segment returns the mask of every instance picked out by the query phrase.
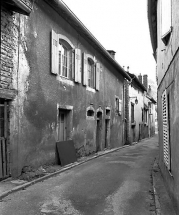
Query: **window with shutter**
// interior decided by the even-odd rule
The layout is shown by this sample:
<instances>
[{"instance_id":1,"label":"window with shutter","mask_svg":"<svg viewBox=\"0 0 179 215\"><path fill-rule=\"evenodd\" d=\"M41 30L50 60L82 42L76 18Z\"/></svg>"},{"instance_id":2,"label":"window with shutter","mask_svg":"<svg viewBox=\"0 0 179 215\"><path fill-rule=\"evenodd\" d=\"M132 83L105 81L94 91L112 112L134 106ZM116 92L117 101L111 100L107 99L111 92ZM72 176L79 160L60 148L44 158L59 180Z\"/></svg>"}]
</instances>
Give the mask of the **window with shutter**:
<instances>
[{"instance_id":1,"label":"window with shutter","mask_svg":"<svg viewBox=\"0 0 179 215\"><path fill-rule=\"evenodd\" d=\"M53 29L51 35L51 71L53 74L57 74L63 77L70 79L74 78L74 47L70 40L65 36L60 34L55 33L55 32Z\"/></svg>"},{"instance_id":2,"label":"window with shutter","mask_svg":"<svg viewBox=\"0 0 179 215\"><path fill-rule=\"evenodd\" d=\"M95 66L94 61L90 58L88 58L87 63L87 72L88 76L87 85L92 88L95 88Z\"/></svg>"},{"instance_id":3,"label":"window with shutter","mask_svg":"<svg viewBox=\"0 0 179 215\"><path fill-rule=\"evenodd\" d=\"M167 96L166 91L164 91L164 93L162 95L162 109L163 125L163 149L164 157L164 161L169 170L170 170L170 158L169 141L169 135L168 128L169 130L168 119L168 113Z\"/></svg>"}]
</instances>

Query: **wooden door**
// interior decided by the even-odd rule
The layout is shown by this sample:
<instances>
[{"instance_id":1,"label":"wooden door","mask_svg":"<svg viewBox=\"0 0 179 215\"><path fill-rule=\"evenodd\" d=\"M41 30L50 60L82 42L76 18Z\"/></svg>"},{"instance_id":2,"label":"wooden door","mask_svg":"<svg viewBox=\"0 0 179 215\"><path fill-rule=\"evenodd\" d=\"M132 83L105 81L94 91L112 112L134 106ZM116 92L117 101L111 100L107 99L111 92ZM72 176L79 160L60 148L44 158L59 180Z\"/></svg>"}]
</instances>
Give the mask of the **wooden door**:
<instances>
[{"instance_id":1,"label":"wooden door","mask_svg":"<svg viewBox=\"0 0 179 215\"><path fill-rule=\"evenodd\" d=\"M63 111L59 111L59 126L58 137L58 141L66 141L66 137L67 123L66 124L67 120L67 114Z\"/></svg>"},{"instance_id":2,"label":"wooden door","mask_svg":"<svg viewBox=\"0 0 179 215\"><path fill-rule=\"evenodd\" d=\"M108 148L109 146L110 132L110 120L109 119L105 119L105 144L104 148Z\"/></svg>"},{"instance_id":3,"label":"wooden door","mask_svg":"<svg viewBox=\"0 0 179 215\"><path fill-rule=\"evenodd\" d=\"M8 103L4 100L0 99L0 178L1 180L8 177L10 174L10 170L9 159L10 155L9 152L9 147L8 130L8 126L9 122L8 117Z\"/></svg>"},{"instance_id":4,"label":"wooden door","mask_svg":"<svg viewBox=\"0 0 179 215\"><path fill-rule=\"evenodd\" d=\"M102 112L98 112L97 115L97 119L96 134L96 152L100 151L101 149L101 142L102 128Z\"/></svg>"}]
</instances>

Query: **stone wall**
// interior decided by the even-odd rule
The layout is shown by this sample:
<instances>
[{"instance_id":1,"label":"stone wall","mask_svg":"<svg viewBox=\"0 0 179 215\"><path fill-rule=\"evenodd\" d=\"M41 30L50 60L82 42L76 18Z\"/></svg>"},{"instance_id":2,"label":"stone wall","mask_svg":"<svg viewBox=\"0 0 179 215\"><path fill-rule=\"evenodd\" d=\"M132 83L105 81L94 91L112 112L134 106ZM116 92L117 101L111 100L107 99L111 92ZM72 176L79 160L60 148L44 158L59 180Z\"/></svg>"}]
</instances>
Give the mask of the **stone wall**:
<instances>
[{"instance_id":1,"label":"stone wall","mask_svg":"<svg viewBox=\"0 0 179 215\"><path fill-rule=\"evenodd\" d=\"M1 60L0 65L1 63L0 80L0 89L11 89L13 84L13 72L16 66L14 65L15 63L14 58L17 52L18 48L18 28L16 24L17 20L15 15L10 11L6 10L5 8L1 8Z\"/></svg>"}]
</instances>

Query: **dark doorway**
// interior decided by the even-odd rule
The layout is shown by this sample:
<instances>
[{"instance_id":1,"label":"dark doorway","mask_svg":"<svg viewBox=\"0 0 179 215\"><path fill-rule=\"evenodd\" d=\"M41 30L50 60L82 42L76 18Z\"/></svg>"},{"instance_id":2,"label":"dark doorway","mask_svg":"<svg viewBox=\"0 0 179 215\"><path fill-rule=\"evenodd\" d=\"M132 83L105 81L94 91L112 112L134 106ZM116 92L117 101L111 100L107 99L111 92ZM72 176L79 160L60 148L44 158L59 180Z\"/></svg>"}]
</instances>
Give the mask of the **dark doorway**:
<instances>
[{"instance_id":1,"label":"dark doorway","mask_svg":"<svg viewBox=\"0 0 179 215\"><path fill-rule=\"evenodd\" d=\"M110 134L110 119L105 119L105 143L104 148L109 148Z\"/></svg>"},{"instance_id":2,"label":"dark doorway","mask_svg":"<svg viewBox=\"0 0 179 215\"><path fill-rule=\"evenodd\" d=\"M4 179L5 178L9 177L10 173L10 156L9 143L9 139L8 135L9 131L9 124L8 103L6 100L2 99L0 99L0 180Z\"/></svg>"},{"instance_id":3,"label":"dark doorway","mask_svg":"<svg viewBox=\"0 0 179 215\"><path fill-rule=\"evenodd\" d=\"M97 120L96 135L96 152L100 151L101 147L101 143L102 129L102 112L98 111L100 112L97 112Z\"/></svg>"},{"instance_id":4,"label":"dark doorway","mask_svg":"<svg viewBox=\"0 0 179 215\"><path fill-rule=\"evenodd\" d=\"M59 143L61 141L66 141L67 139L67 117L68 111L60 110L59 111L59 116L58 125L59 123L58 130L58 139Z\"/></svg>"}]
</instances>

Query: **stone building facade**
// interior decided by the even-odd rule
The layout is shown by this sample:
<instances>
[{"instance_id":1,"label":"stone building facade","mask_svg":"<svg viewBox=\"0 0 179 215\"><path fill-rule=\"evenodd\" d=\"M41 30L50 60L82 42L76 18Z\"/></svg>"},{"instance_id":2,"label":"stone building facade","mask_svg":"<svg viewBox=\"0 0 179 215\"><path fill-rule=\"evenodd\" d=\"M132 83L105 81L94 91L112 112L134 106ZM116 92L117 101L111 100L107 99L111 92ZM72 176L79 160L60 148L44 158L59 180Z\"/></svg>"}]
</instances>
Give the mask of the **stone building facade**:
<instances>
[{"instance_id":1,"label":"stone building facade","mask_svg":"<svg viewBox=\"0 0 179 215\"><path fill-rule=\"evenodd\" d=\"M124 145L124 110L123 106L124 98L124 82L127 78L130 82L131 78L115 60L96 39L63 2L54 0L52 1L36 0L31 11L28 5L25 8L22 0L23 6L16 5L16 0L12 0L10 5L4 4L1 10L2 14L2 37L3 45L1 49L2 67L5 71L0 74L1 82L0 94L1 108L4 111L1 117L1 139L4 145L8 146L8 151L5 155L7 165L2 167L1 178L9 175L16 176L20 175L23 167L26 166L39 167L40 165L54 163L56 162L56 142L62 141L73 140L77 156L85 156L105 148L112 148ZM4 154L0 153L2 162ZM8 169L7 175L2 172ZM7 131L5 135L4 130Z\"/></svg>"}]
</instances>

